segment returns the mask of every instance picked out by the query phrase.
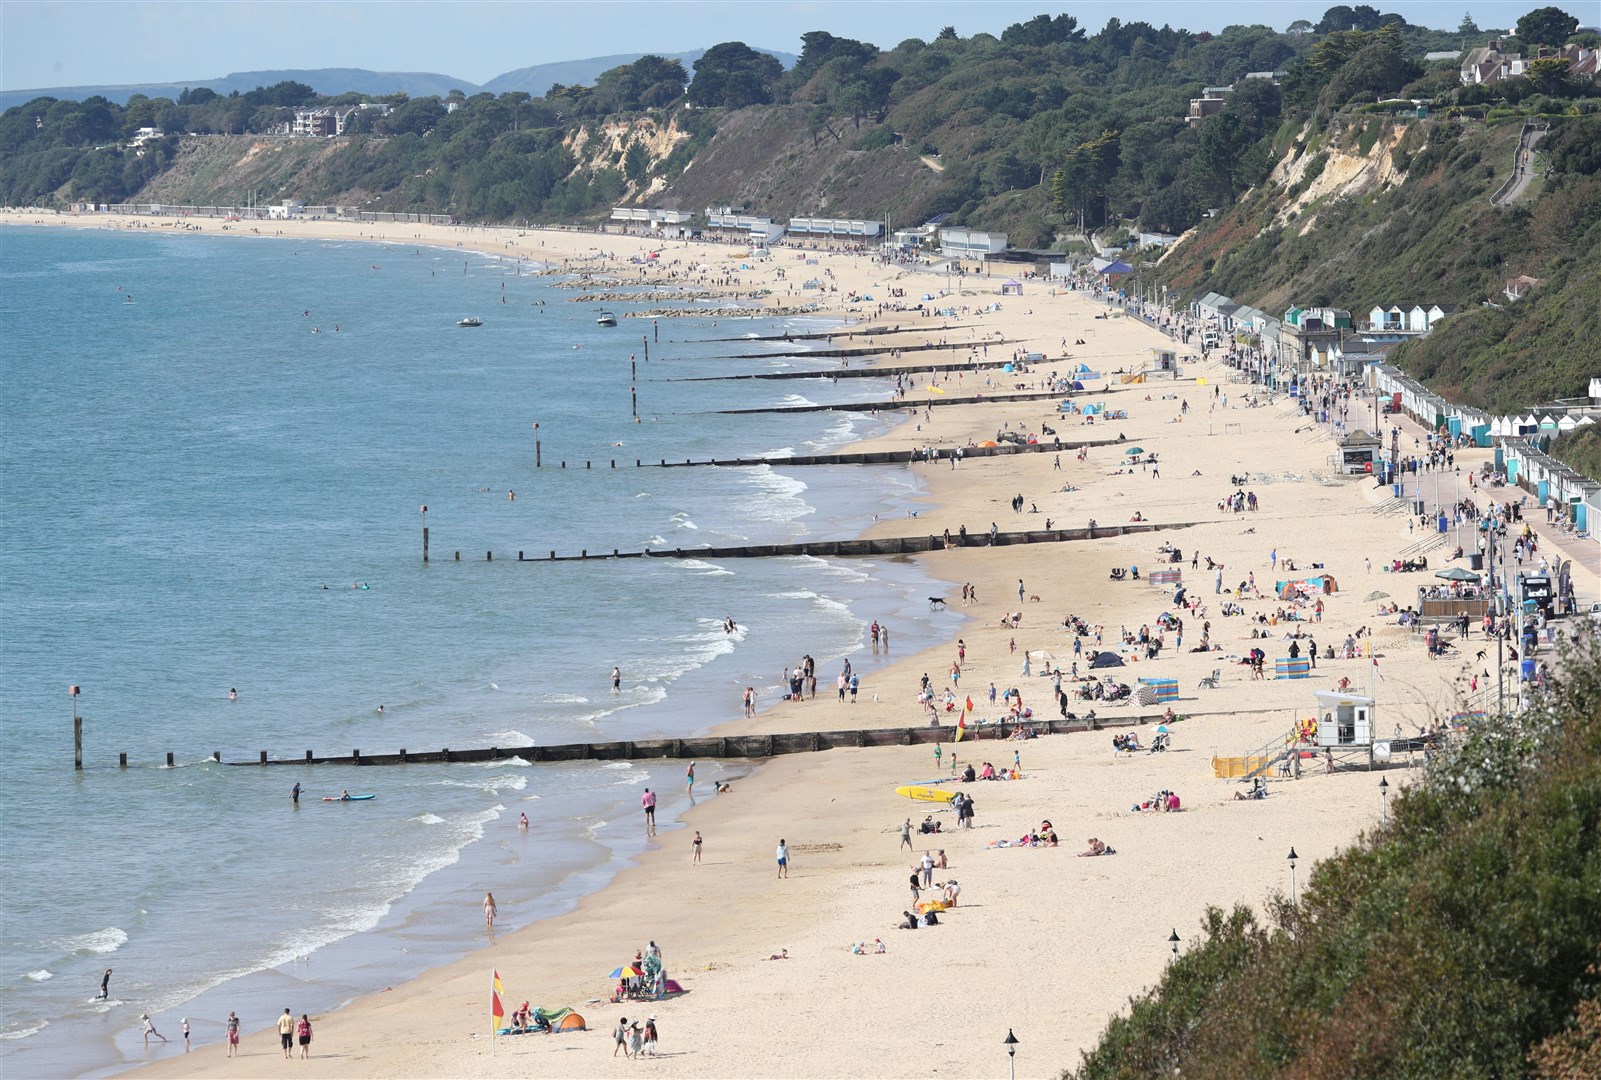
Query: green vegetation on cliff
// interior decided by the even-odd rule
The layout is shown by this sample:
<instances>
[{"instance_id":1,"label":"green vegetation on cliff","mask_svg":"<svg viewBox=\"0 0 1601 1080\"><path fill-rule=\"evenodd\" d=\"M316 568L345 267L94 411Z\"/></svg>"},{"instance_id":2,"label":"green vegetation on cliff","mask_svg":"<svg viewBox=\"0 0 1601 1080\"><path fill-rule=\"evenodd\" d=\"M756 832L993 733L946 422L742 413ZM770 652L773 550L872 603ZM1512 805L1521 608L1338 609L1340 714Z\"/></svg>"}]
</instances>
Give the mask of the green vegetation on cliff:
<instances>
[{"instance_id":1,"label":"green vegetation on cliff","mask_svg":"<svg viewBox=\"0 0 1601 1080\"><path fill-rule=\"evenodd\" d=\"M1215 1077L1576 1077L1601 1075L1601 919L1601 656L1593 633L1582 649L1563 659L1564 680L1517 720L1482 720L1390 803L1389 820L1344 852L1315 866L1296 906L1276 897L1261 921L1246 907L1208 913L1199 943L1187 947L1149 994L1133 1000L1071 1076L1078 1080L1117 1080L1177 1075Z\"/></svg>"}]
</instances>

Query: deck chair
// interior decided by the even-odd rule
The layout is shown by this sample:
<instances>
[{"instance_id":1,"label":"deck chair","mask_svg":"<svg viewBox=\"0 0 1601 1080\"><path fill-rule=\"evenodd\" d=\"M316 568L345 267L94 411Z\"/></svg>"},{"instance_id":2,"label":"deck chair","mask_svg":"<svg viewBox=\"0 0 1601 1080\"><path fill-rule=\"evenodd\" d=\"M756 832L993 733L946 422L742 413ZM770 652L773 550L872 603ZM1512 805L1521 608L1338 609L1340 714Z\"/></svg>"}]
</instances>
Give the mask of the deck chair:
<instances>
[{"instance_id":1,"label":"deck chair","mask_svg":"<svg viewBox=\"0 0 1601 1080\"><path fill-rule=\"evenodd\" d=\"M1214 669L1210 676L1204 677L1200 680L1199 686L1203 688L1218 689L1220 681L1220 669Z\"/></svg>"}]
</instances>

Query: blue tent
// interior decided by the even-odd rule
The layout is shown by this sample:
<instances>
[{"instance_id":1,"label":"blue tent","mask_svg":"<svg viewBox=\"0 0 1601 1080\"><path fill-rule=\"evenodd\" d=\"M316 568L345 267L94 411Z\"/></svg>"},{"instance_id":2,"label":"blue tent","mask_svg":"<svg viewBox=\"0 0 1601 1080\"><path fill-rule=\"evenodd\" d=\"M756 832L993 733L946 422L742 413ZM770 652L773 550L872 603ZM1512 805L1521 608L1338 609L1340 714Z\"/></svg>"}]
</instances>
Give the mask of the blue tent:
<instances>
[{"instance_id":1,"label":"blue tent","mask_svg":"<svg viewBox=\"0 0 1601 1080\"><path fill-rule=\"evenodd\" d=\"M1110 263L1099 271L1101 275L1107 277L1132 273L1133 269L1130 265L1120 260Z\"/></svg>"}]
</instances>

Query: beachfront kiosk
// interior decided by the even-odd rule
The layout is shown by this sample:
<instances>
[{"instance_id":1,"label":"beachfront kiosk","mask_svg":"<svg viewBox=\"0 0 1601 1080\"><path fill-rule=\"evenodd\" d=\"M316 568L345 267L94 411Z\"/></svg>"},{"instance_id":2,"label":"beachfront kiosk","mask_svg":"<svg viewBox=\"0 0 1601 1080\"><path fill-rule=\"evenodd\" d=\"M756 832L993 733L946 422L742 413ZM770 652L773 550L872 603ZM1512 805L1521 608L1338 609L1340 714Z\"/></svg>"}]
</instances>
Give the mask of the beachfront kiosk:
<instances>
[{"instance_id":1,"label":"beachfront kiosk","mask_svg":"<svg viewBox=\"0 0 1601 1080\"><path fill-rule=\"evenodd\" d=\"M1355 430L1340 440L1340 471L1344 474L1370 474L1378 470L1378 465L1382 452L1382 442L1378 437L1361 430Z\"/></svg>"}]
</instances>

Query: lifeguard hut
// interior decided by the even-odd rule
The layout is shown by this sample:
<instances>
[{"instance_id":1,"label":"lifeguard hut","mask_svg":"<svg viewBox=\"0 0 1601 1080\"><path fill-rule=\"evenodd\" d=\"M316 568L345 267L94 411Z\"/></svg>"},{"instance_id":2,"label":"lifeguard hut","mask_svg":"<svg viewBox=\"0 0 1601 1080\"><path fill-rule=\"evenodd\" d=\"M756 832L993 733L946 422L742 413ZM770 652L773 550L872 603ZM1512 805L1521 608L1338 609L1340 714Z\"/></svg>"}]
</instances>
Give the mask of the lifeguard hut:
<instances>
[{"instance_id":1,"label":"lifeguard hut","mask_svg":"<svg viewBox=\"0 0 1601 1080\"><path fill-rule=\"evenodd\" d=\"M1372 697L1336 691L1313 691L1317 702L1316 747L1339 756L1359 756L1366 759L1367 767L1372 768L1374 760L1374 735L1375 703Z\"/></svg>"},{"instance_id":2,"label":"lifeguard hut","mask_svg":"<svg viewBox=\"0 0 1601 1080\"><path fill-rule=\"evenodd\" d=\"M1150 375L1177 378L1179 374L1179 366L1178 355L1176 350L1158 347L1150 349L1152 358L1147 370Z\"/></svg>"}]
</instances>

